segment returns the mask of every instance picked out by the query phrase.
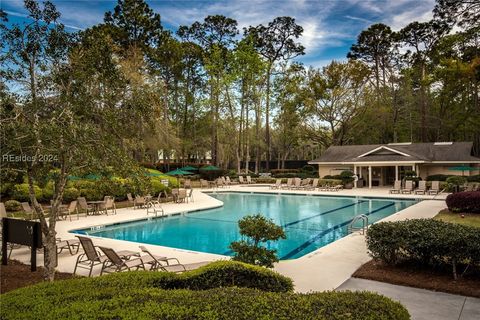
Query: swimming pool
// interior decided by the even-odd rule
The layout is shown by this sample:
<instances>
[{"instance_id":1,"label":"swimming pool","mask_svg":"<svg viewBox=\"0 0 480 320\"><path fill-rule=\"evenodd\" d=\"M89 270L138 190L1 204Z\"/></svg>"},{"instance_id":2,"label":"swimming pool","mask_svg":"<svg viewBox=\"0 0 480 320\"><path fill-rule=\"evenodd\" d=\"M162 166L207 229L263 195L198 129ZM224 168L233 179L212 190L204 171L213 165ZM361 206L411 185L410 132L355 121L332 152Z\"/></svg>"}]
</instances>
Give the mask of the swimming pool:
<instances>
[{"instance_id":1,"label":"swimming pool","mask_svg":"<svg viewBox=\"0 0 480 320\"><path fill-rule=\"evenodd\" d=\"M276 223L284 227L287 238L267 245L278 250L278 255L282 260L298 258L347 235L347 226L354 216L361 214L366 214L372 223L401 210L417 202L418 200L322 196L246 193L225 192L209 194L224 203L222 207L162 218L158 218L76 230L74 232L100 237L116 239L210 253L229 255L233 254L228 247L231 242L240 239L237 221L246 215L259 213L272 219Z\"/></svg>"}]
</instances>

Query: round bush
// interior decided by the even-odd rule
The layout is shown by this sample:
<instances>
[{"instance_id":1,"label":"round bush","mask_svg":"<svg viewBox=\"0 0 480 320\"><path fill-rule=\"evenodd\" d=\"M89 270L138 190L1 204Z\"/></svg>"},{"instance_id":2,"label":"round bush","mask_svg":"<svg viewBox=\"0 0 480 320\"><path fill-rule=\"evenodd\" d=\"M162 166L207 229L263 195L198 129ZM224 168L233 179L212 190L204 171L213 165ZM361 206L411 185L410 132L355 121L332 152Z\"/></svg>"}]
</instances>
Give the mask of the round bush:
<instances>
[{"instance_id":1,"label":"round bush","mask_svg":"<svg viewBox=\"0 0 480 320\"><path fill-rule=\"evenodd\" d=\"M127 272L92 278L78 278L50 283L44 283L12 291L2 295L2 307L0 311L0 318L5 319L236 319L379 319L399 320L410 319L407 310L399 303L377 294L366 292L328 292L304 294L296 294L292 292L272 292L261 290L265 288L264 284L255 279L258 275L275 278L282 277L269 270L251 266L251 274L245 274L246 269L242 263L232 263L233 268L229 267L230 262L224 261L179 275L160 272ZM259 284L250 288L240 288L246 284L255 283ZM164 289L176 283L180 286L174 289ZM188 283L192 290L182 289ZM227 288L233 285L238 287Z\"/></svg>"},{"instance_id":2,"label":"round bush","mask_svg":"<svg viewBox=\"0 0 480 320\"><path fill-rule=\"evenodd\" d=\"M468 192L464 192L454 193L447 196L446 201L449 210L453 212L478 213L480 213L480 191L472 191Z\"/></svg>"},{"instance_id":3,"label":"round bush","mask_svg":"<svg viewBox=\"0 0 480 320\"><path fill-rule=\"evenodd\" d=\"M63 196L63 200L66 201L72 201L76 199L80 196L80 194L79 190L73 187L68 187L70 188L65 188Z\"/></svg>"},{"instance_id":4,"label":"round bush","mask_svg":"<svg viewBox=\"0 0 480 320\"><path fill-rule=\"evenodd\" d=\"M13 200L9 200L7 201L6 201L4 205L5 205L6 211L12 212L16 211L20 211L22 208L21 209L21 204L19 201Z\"/></svg>"},{"instance_id":5,"label":"round bush","mask_svg":"<svg viewBox=\"0 0 480 320\"><path fill-rule=\"evenodd\" d=\"M30 200L29 191L29 187L28 183L25 183L21 184L15 185L13 193L13 198L18 201L23 202L31 201ZM40 200L42 199L42 189L34 184L34 190L36 198Z\"/></svg>"}]
</instances>

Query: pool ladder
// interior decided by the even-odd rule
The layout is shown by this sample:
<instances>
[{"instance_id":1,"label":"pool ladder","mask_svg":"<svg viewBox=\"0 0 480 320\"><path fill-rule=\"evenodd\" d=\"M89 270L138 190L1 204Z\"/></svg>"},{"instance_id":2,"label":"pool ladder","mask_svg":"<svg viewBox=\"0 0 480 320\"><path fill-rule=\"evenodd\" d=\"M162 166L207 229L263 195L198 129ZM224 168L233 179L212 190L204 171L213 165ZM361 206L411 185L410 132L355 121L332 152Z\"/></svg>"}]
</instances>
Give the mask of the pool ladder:
<instances>
[{"instance_id":1,"label":"pool ladder","mask_svg":"<svg viewBox=\"0 0 480 320\"><path fill-rule=\"evenodd\" d=\"M360 215L355 216L352 220L348 225L347 229L347 233L349 234L357 231L361 231L363 235L368 229L368 216L364 214L360 214ZM362 226L360 227L355 227L355 223L358 221L362 221Z\"/></svg>"}]
</instances>

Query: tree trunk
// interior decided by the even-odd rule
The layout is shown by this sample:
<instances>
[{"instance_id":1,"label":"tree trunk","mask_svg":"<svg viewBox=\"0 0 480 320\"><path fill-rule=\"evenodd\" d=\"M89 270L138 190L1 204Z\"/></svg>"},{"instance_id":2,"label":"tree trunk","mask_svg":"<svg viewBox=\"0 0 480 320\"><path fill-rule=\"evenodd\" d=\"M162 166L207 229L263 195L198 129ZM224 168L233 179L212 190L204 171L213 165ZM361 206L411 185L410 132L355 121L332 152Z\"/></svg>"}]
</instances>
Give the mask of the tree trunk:
<instances>
[{"instance_id":1,"label":"tree trunk","mask_svg":"<svg viewBox=\"0 0 480 320\"><path fill-rule=\"evenodd\" d=\"M270 81L271 71L272 65L270 64L267 70L266 89L266 111L265 109L266 115L265 121L266 127L265 126L266 154L266 171L269 171L269 162L271 158L270 151L270 133L269 122L270 100Z\"/></svg>"}]
</instances>

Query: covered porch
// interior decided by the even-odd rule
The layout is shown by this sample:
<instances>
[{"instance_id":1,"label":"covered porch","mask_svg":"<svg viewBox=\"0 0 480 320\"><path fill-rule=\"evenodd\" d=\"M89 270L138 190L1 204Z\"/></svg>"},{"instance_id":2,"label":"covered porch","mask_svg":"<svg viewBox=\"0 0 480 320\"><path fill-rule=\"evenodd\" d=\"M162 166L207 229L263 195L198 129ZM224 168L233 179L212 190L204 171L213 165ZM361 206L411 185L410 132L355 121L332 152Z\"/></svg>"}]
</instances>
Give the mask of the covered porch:
<instances>
[{"instance_id":1,"label":"covered porch","mask_svg":"<svg viewBox=\"0 0 480 320\"><path fill-rule=\"evenodd\" d=\"M365 187L370 189L376 187L393 186L394 181L403 179L405 171L415 171L418 177L420 174L420 165L417 163L402 163L394 162L392 163L353 163L353 173L358 177L358 181L354 181L354 188L360 188Z\"/></svg>"}]
</instances>

